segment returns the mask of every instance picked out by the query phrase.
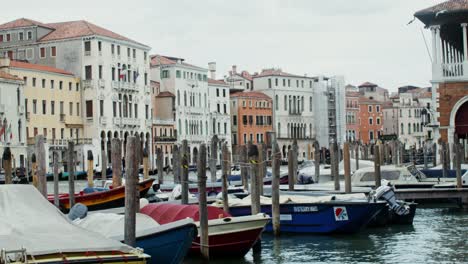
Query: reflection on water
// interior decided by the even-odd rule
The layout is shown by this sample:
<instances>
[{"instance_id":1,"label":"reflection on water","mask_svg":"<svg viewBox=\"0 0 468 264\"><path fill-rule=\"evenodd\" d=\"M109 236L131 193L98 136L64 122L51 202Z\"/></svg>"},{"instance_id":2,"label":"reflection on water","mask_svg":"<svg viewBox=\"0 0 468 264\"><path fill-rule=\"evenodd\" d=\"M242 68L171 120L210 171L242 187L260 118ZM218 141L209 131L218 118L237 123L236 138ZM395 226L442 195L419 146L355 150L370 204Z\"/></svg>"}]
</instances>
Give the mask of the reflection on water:
<instances>
[{"instance_id":1,"label":"reflection on water","mask_svg":"<svg viewBox=\"0 0 468 264\"><path fill-rule=\"evenodd\" d=\"M306 235L297 235L283 234L278 240L271 235L264 233L262 243L262 253L257 255L249 252L244 259L211 261L210 263L288 263L468 263L468 212L459 209L425 208L417 210L413 226L396 226L384 228L377 228L367 229L357 234L351 235L318 236ZM205 263L199 259L188 259L183 263Z\"/></svg>"}]
</instances>

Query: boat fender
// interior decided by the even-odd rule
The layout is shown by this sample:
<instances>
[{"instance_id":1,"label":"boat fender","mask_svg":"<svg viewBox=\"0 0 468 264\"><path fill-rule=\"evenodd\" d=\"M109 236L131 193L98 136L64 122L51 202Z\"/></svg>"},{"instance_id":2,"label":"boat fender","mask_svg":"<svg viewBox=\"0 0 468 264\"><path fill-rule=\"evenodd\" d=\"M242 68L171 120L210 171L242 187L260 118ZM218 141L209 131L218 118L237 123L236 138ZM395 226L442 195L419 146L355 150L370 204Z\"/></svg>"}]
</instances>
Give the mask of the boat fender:
<instances>
[{"instance_id":1,"label":"boat fender","mask_svg":"<svg viewBox=\"0 0 468 264\"><path fill-rule=\"evenodd\" d=\"M69 215L68 213L68 218L72 221L76 219L82 219L86 217L87 216L88 208L84 204L80 203L76 203L70 210Z\"/></svg>"},{"instance_id":2,"label":"boat fender","mask_svg":"<svg viewBox=\"0 0 468 264\"><path fill-rule=\"evenodd\" d=\"M144 198L140 198L139 202L140 208L141 209L147 205L149 204L149 203L148 199Z\"/></svg>"},{"instance_id":3,"label":"boat fender","mask_svg":"<svg viewBox=\"0 0 468 264\"><path fill-rule=\"evenodd\" d=\"M231 222L232 219L228 217L227 218L223 218L223 221L226 222Z\"/></svg>"}]
</instances>

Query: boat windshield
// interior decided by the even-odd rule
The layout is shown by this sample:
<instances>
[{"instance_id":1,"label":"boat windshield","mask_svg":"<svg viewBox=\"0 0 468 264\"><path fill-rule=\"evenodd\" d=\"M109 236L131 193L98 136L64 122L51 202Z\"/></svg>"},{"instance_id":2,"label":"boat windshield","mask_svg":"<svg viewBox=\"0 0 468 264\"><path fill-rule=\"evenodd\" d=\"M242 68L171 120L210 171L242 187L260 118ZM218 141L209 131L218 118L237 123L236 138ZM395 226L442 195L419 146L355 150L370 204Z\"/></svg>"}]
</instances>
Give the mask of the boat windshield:
<instances>
[{"instance_id":1,"label":"boat windshield","mask_svg":"<svg viewBox=\"0 0 468 264\"><path fill-rule=\"evenodd\" d=\"M398 180L400 173L398 170L394 170L390 171L382 171L381 174L381 178L387 180ZM361 179L362 182L367 181L372 181L375 179L374 176L374 172L372 171L370 172L365 172L362 178Z\"/></svg>"}]
</instances>

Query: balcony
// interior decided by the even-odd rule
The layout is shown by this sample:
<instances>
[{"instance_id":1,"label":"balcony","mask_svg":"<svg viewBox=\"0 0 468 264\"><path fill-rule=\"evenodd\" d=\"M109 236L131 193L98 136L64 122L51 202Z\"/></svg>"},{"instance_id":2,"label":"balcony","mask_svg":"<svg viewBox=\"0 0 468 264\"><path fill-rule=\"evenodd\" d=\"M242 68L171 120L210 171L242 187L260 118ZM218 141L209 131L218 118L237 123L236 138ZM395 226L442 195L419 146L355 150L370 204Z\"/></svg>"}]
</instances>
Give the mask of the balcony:
<instances>
[{"instance_id":1,"label":"balcony","mask_svg":"<svg viewBox=\"0 0 468 264\"><path fill-rule=\"evenodd\" d=\"M107 117L103 116L102 115L99 119L99 121L100 125L101 125L105 126L107 123Z\"/></svg>"},{"instance_id":2,"label":"balcony","mask_svg":"<svg viewBox=\"0 0 468 264\"><path fill-rule=\"evenodd\" d=\"M150 91L150 86L146 85L145 84L144 89L145 94L150 94L151 90Z\"/></svg>"},{"instance_id":3,"label":"balcony","mask_svg":"<svg viewBox=\"0 0 468 264\"><path fill-rule=\"evenodd\" d=\"M138 86L134 83L124 82L116 81L112 81L112 88L118 91L127 92L137 92L138 90Z\"/></svg>"},{"instance_id":4,"label":"balcony","mask_svg":"<svg viewBox=\"0 0 468 264\"><path fill-rule=\"evenodd\" d=\"M18 108L18 114L20 115L24 115L25 109L26 108L22 105L19 105Z\"/></svg>"},{"instance_id":5,"label":"balcony","mask_svg":"<svg viewBox=\"0 0 468 264\"><path fill-rule=\"evenodd\" d=\"M300 115L303 113L301 112L297 109L296 109L291 110L290 108L289 113L289 115Z\"/></svg>"},{"instance_id":6,"label":"balcony","mask_svg":"<svg viewBox=\"0 0 468 264\"><path fill-rule=\"evenodd\" d=\"M173 136L158 136L154 137L154 141L157 142L173 142L177 141L177 136L175 135Z\"/></svg>"},{"instance_id":7,"label":"balcony","mask_svg":"<svg viewBox=\"0 0 468 264\"><path fill-rule=\"evenodd\" d=\"M159 119L155 118L154 120L153 118L153 124L156 125L175 125L175 121L170 119L167 120L163 119Z\"/></svg>"},{"instance_id":8,"label":"balcony","mask_svg":"<svg viewBox=\"0 0 468 264\"><path fill-rule=\"evenodd\" d=\"M50 147L59 148L66 148L68 145L68 140L66 139L48 139L47 142L48 143Z\"/></svg>"},{"instance_id":9,"label":"balcony","mask_svg":"<svg viewBox=\"0 0 468 264\"><path fill-rule=\"evenodd\" d=\"M5 110L6 108L4 104L0 104L0 114L4 114L5 112Z\"/></svg>"},{"instance_id":10,"label":"balcony","mask_svg":"<svg viewBox=\"0 0 468 264\"><path fill-rule=\"evenodd\" d=\"M85 56L91 56L91 51L89 50L85 50L84 53Z\"/></svg>"},{"instance_id":11,"label":"balcony","mask_svg":"<svg viewBox=\"0 0 468 264\"><path fill-rule=\"evenodd\" d=\"M92 89L93 87L93 80L82 80L82 85L83 89Z\"/></svg>"},{"instance_id":12,"label":"balcony","mask_svg":"<svg viewBox=\"0 0 468 264\"><path fill-rule=\"evenodd\" d=\"M121 125L130 126L139 126L140 124L140 119L132 118L122 118L121 121Z\"/></svg>"},{"instance_id":13,"label":"balcony","mask_svg":"<svg viewBox=\"0 0 468 264\"><path fill-rule=\"evenodd\" d=\"M120 126L121 124L121 118L117 117L114 117L113 120L113 125Z\"/></svg>"},{"instance_id":14,"label":"balcony","mask_svg":"<svg viewBox=\"0 0 468 264\"><path fill-rule=\"evenodd\" d=\"M105 87L105 80L101 79L100 80L99 78L98 83L99 88L104 89Z\"/></svg>"}]
</instances>

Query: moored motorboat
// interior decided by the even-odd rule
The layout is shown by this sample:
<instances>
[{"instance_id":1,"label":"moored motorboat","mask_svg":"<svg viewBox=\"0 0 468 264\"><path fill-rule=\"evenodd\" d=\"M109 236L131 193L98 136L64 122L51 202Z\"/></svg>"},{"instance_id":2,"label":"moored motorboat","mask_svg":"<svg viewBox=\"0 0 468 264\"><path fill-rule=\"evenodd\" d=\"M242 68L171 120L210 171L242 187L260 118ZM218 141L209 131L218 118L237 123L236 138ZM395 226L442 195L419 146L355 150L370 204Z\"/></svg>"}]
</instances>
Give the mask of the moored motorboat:
<instances>
[{"instance_id":1,"label":"moored motorboat","mask_svg":"<svg viewBox=\"0 0 468 264\"><path fill-rule=\"evenodd\" d=\"M97 190L93 192L82 192L75 194L75 203L81 203L87 206L89 211L96 210L105 209L123 206L125 202L125 186L121 186L115 188L102 190L100 191ZM144 197L153 183L154 179L150 179L144 180L138 183L138 188L140 192L140 197ZM62 211L67 212L70 210L69 195L67 194L60 194L59 199L60 207ZM49 195L48 198L51 203L53 203L54 199L53 195Z\"/></svg>"},{"instance_id":2,"label":"moored motorboat","mask_svg":"<svg viewBox=\"0 0 468 264\"><path fill-rule=\"evenodd\" d=\"M364 199L348 200L332 200L332 196L322 196L318 197L295 195L287 197L282 195L280 202L280 226L281 232L300 233L315 233L319 234L338 233L354 233L359 231L365 227L379 212L385 208L386 203L379 201L368 201ZM250 198L249 196L237 201L230 202L230 213L235 216L249 215L251 212ZM272 210L271 199L262 196L261 205L261 212L270 215ZM265 231L269 232L273 231L271 223L266 226Z\"/></svg>"},{"instance_id":3,"label":"moored motorboat","mask_svg":"<svg viewBox=\"0 0 468 264\"><path fill-rule=\"evenodd\" d=\"M252 247L259 237L265 226L269 222L270 218L263 214L238 217L233 217L219 208L208 206L208 225L210 257L243 257ZM161 224L173 222L187 217L192 218L199 228L199 210L198 205L182 205L166 203L152 204L147 205L141 209L141 213L148 215ZM192 244L190 254L196 255L200 255L200 240L198 236Z\"/></svg>"},{"instance_id":4,"label":"moored motorboat","mask_svg":"<svg viewBox=\"0 0 468 264\"><path fill-rule=\"evenodd\" d=\"M136 213L136 247L143 249L145 253L151 256L151 264L161 263L176 264L181 263L190 248L193 240L197 234L197 228L192 219L188 218L173 222L161 225L147 215ZM124 241L124 215L111 213L92 213L83 218L74 219L74 223L84 228L101 234L108 238L120 241Z\"/></svg>"},{"instance_id":5,"label":"moored motorboat","mask_svg":"<svg viewBox=\"0 0 468 264\"><path fill-rule=\"evenodd\" d=\"M50 203L31 185L5 185L0 187L0 216L0 247L1 251L0 258L0 263L119 263L145 263L149 256L136 249L88 230L75 226L55 207Z\"/></svg>"}]
</instances>

